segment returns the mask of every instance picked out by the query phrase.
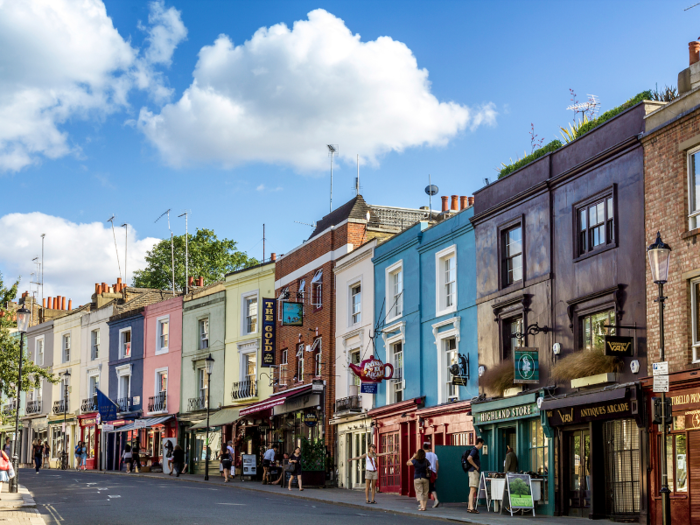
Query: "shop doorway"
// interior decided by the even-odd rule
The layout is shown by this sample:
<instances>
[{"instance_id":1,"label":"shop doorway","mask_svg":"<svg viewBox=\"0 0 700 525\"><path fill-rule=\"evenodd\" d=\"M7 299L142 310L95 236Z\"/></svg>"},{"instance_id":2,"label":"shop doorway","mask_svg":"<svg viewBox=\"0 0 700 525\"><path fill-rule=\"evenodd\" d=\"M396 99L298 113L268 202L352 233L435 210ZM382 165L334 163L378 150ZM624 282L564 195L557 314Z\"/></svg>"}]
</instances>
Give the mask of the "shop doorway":
<instances>
[{"instance_id":1,"label":"shop doorway","mask_svg":"<svg viewBox=\"0 0 700 525\"><path fill-rule=\"evenodd\" d=\"M399 432L392 432L390 433L381 434L380 439L380 453L391 453L388 455L380 458L380 485L382 492L387 492L400 493L401 487L401 474L400 455Z\"/></svg>"},{"instance_id":2,"label":"shop doorway","mask_svg":"<svg viewBox=\"0 0 700 525\"><path fill-rule=\"evenodd\" d=\"M590 513L591 495L591 469L590 456L591 452L590 433L588 429L565 432L565 442L568 449L567 457L568 469L565 465L565 472L569 472L568 481L568 503L570 516L588 517Z\"/></svg>"},{"instance_id":3,"label":"shop doorway","mask_svg":"<svg viewBox=\"0 0 700 525\"><path fill-rule=\"evenodd\" d=\"M348 464L346 486L352 489L364 489L365 479L365 468L366 464L365 460L357 460ZM348 452L348 457L358 457L368 452L367 444L368 434L364 432L357 433L349 433L345 434L346 444L346 449Z\"/></svg>"},{"instance_id":4,"label":"shop doorway","mask_svg":"<svg viewBox=\"0 0 700 525\"><path fill-rule=\"evenodd\" d=\"M510 427L500 429L501 437L501 442L499 445L499 461L497 466L497 470L503 472L505 469L505 460L507 452L507 446L510 446L514 450L516 450L517 436L516 427Z\"/></svg>"}]
</instances>

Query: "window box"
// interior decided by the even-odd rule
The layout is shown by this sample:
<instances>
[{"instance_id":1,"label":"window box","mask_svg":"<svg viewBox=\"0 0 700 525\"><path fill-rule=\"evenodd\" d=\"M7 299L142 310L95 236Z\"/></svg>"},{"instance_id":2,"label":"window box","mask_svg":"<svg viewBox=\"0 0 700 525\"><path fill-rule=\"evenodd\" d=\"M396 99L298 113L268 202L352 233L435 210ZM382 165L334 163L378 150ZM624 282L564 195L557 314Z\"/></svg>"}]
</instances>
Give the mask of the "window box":
<instances>
[{"instance_id":1,"label":"window box","mask_svg":"<svg viewBox=\"0 0 700 525\"><path fill-rule=\"evenodd\" d=\"M614 373L603 373L598 375L589 376L571 380L571 388L580 388L588 386L598 385L612 383L617 383L618 374Z\"/></svg>"}]
</instances>

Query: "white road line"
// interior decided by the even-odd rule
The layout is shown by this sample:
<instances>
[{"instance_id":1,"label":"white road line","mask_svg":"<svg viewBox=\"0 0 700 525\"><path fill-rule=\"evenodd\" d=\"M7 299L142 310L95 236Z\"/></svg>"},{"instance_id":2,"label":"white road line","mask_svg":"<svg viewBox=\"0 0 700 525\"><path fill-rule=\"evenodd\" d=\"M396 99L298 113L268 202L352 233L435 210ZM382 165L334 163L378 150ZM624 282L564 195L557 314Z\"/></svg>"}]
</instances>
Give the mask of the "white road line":
<instances>
[{"instance_id":1,"label":"white road line","mask_svg":"<svg viewBox=\"0 0 700 525\"><path fill-rule=\"evenodd\" d=\"M223 505L240 506L246 506L246 504L230 503L217 503L215 504Z\"/></svg>"},{"instance_id":2,"label":"white road line","mask_svg":"<svg viewBox=\"0 0 700 525\"><path fill-rule=\"evenodd\" d=\"M119 495L108 495L108 498L121 498L121 496Z\"/></svg>"}]
</instances>

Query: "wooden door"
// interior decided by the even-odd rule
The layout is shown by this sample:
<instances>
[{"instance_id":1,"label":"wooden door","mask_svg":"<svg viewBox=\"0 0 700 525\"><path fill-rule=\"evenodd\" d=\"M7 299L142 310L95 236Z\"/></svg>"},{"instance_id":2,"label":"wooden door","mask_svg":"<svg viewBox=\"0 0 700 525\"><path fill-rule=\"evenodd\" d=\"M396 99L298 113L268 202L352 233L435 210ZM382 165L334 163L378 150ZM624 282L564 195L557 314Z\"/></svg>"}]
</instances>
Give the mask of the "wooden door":
<instances>
[{"instance_id":1,"label":"wooden door","mask_svg":"<svg viewBox=\"0 0 700 525\"><path fill-rule=\"evenodd\" d=\"M399 432L384 433L380 437L380 453L390 453L390 455L380 458L380 486L383 492L388 492L399 493L401 488L401 469L399 453L400 452L399 437Z\"/></svg>"},{"instance_id":2,"label":"wooden door","mask_svg":"<svg viewBox=\"0 0 700 525\"><path fill-rule=\"evenodd\" d=\"M690 496L690 525L700 525L700 431L690 431L688 434L688 445L686 449L688 456L688 469Z\"/></svg>"}]
</instances>

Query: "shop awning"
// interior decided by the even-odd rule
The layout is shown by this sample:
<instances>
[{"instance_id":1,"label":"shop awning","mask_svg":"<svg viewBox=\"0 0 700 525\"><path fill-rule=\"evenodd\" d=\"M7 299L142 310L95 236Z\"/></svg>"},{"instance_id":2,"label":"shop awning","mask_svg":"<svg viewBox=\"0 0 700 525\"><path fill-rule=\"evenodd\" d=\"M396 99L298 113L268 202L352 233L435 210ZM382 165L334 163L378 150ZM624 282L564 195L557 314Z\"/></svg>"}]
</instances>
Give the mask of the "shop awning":
<instances>
[{"instance_id":1,"label":"shop awning","mask_svg":"<svg viewBox=\"0 0 700 525\"><path fill-rule=\"evenodd\" d=\"M209 428L217 427L229 424L240 418L239 412L243 409L235 408L229 408L220 410L210 415ZM206 428L206 419L196 423L187 430L197 430Z\"/></svg>"},{"instance_id":2,"label":"shop awning","mask_svg":"<svg viewBox=\"0 0 700 525\"><path fill-rule=\"evenodd\" d=\"M601 403L614 400L625 399L627 396L627 385L612 389L572 395L564 397L546 400L542 402L541 410L549 410L572 407L586 404Z\"/></svg>"},{"instance_id":3,"label":"shop awning","mask_svg":"<svg viewBox=\"0 0 700 525\"><path fill-rule=\"evenodd\" d=\"M313 385L304 385L304 386L285 391L262 402L250 406L244 409L241 409L239 415L242 417L273 408L280 405L284 404L288 398L299 395L301 395L311 390Z\"/></svg>"},{"instance_id":4,"label":"shop awning","mask_svg":"<svg viewBox=\"0 0 700 525\"><path fill-rule=\"evenodd\" d=\"M139 426L141 427L136 428L134 422L117 428L108 432L121 432L133 430L137 430L141 428L148 428L156 425L161 424L171 419L174 416L168 415L169 416L164 416L142 420L138 421L145 421L145 427Z\"/></svg>"}]
</instances>

